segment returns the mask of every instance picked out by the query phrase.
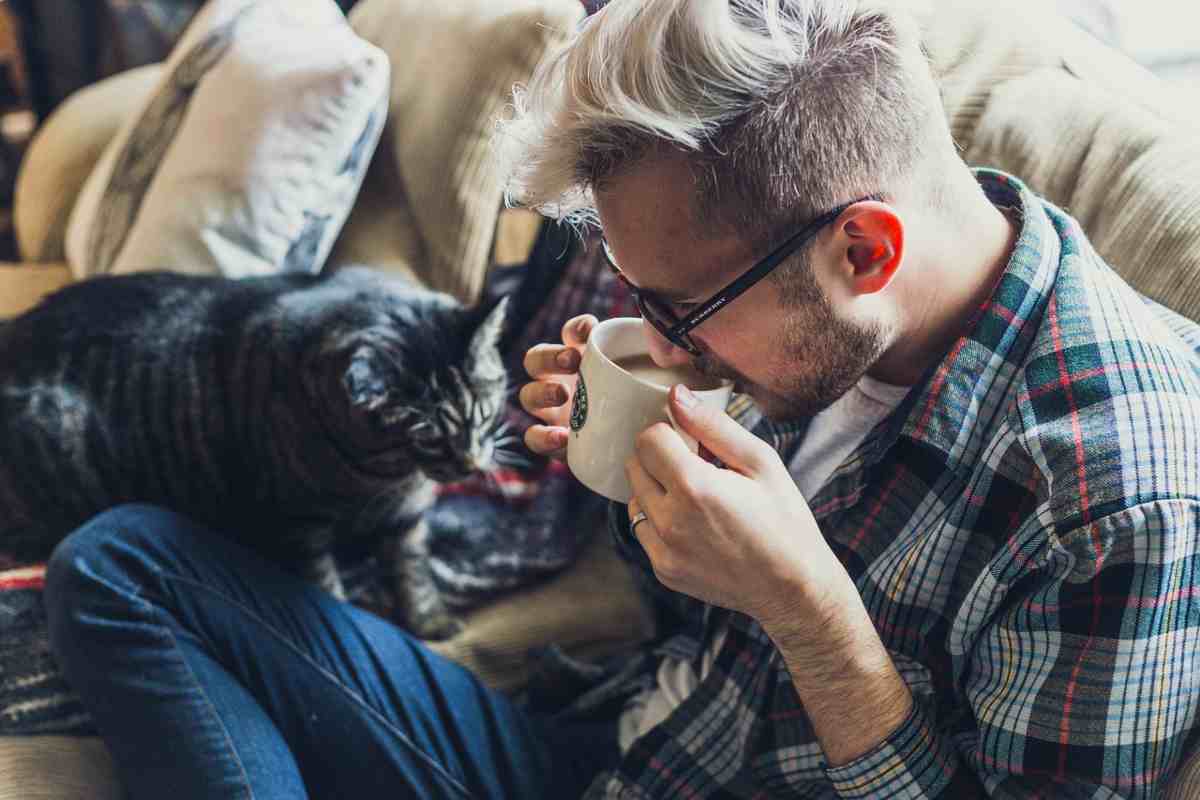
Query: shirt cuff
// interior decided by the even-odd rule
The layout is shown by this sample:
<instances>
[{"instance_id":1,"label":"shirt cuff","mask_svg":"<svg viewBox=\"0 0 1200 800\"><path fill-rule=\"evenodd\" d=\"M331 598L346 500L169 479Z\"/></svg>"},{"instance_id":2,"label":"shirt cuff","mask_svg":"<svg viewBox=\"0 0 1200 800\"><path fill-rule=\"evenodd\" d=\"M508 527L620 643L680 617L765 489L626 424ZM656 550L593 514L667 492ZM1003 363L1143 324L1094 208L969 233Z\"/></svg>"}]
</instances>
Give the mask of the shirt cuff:
<instances>
[{"instance_id":1,"label":"shirt cuff","mask_svg":"<svg viewBox=\"0 0 1200 800\"><path fill-rule=\"evenodd\" d=\"M890 736L870 751L849 763L835 768L826 768L826 774L840 798L918 798L937 797L950 787L961 765L952 744L936 732L925 712L915 701L909 715Z\"/></svg>"}]
</instances>

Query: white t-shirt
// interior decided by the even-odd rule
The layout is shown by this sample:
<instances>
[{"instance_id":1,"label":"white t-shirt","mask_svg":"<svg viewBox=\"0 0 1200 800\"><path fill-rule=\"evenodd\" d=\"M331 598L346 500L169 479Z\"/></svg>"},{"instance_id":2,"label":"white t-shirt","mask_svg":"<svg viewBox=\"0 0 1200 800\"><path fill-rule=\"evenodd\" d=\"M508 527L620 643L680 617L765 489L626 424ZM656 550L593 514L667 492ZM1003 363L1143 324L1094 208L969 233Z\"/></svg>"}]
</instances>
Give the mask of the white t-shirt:
<instances>
[{"instance_id":1,"label":"white t-shirt","mask_svg":"<svg viewBox=\"0 0 1200 800\"><path fill-rule=\"evenodd\" d=\"M864 376L851 390L825 410L814 416L804 437L788 466L803 496L812 497L879 422L886 418L903 400L911 387L891 385ZM698 673L690 660L664 657L657 672L657 686L634 697L627 703L618 722L618 740L622 754L639 737L664 720L705 677L724 643L726 631L723 627L715 633L709 646L702 655Z\"/></svg>"}]
</instances>

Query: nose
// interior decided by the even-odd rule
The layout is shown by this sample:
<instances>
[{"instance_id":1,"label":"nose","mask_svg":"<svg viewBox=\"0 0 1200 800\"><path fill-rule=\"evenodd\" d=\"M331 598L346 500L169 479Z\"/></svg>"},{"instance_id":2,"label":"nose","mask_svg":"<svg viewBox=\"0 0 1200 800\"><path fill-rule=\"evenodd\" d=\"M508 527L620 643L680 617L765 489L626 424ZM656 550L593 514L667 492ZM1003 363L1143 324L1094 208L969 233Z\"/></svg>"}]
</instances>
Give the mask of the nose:
<instances>
[{"instance_id":1,"label":"nose","mask_svg":"<svg viewBox=\"0 0 1200 800\"><path fill-rule=\"evenodd\" d=\"M662 335L647 321L643 320L643 333L646 341L649 354L656 365L663 368L686 365L691 362L691 355L685 350L676 346Z\"/></svg>"}]
</instances>

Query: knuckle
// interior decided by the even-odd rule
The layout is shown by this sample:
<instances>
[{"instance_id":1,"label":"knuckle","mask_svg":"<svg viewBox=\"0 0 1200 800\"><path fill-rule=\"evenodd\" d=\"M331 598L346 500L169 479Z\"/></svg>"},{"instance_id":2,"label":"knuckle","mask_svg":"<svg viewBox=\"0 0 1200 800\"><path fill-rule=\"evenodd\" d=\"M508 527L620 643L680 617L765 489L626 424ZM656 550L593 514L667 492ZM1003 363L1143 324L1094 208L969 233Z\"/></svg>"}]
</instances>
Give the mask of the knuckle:
<instances>
[{"instance_id":1,"label":"knuckle","mask_svg":"<svg viewBox=\"0 0 1200 800\"><path fill-rule=\"evenodd\" d=\"M539 431L535 428L531 428L524 434L524 441L527 448L536 453L542 454L546 452L547 448L545 446Z\"/></svg>"},{"instance_id":2,"label":"knuckle","mask_svg":"<svg viewBox=\"0 0 1200 800\"><path fill-rule=\"evenodd\" d=\"M768 465L772 457L777 457L775 451L764 441L756 437L748 448L747 467L754 469L760 469Z\"/></svg>"},{"instance_id":3,"label":"knuckle","mask_svg":"<svg viewBox=\"0 0 1200 800\"><path fill-rule=\"evenodd\" d=\"M533 403L533 394L537 387L537 383L527 383L519 390L519 400L522 407L527 411L532 411L535 407Z\"/></svg>"},{"instance_id":4,"label":"knuckle","mask_svg":"<svg viewBox=\"0 0 1200 800\"><path fill-rule=\"evenodd\" d=\"M538 354L538 349L536 346L526 351L523 360L523 368L530 377L535 377L538 371L537 367L539 359Z\"/></svg>"},{"instance_id":5,"label":"knuckle","mask_svg":"<svg viewBox=\"0 0 1200 800\"><path fill-rule=\"evenodd\" d=\"M676 487L676 491L690 506L704 506L709 500L710 491L707 482L694 476L686 476L680 479Z\"/></svg>"},{"instance_id":6,"label":"knuckle","mask_svg":"<svg viewBox=\"0 0 1200 800\"><path fill-rule=\"evenodd\" d=\"M668 552L660 552L657 559L653 563L655 573L661 583L669 586L676 582L680 577L678 560L673 555Z\"/></svg>"}]
</instances>

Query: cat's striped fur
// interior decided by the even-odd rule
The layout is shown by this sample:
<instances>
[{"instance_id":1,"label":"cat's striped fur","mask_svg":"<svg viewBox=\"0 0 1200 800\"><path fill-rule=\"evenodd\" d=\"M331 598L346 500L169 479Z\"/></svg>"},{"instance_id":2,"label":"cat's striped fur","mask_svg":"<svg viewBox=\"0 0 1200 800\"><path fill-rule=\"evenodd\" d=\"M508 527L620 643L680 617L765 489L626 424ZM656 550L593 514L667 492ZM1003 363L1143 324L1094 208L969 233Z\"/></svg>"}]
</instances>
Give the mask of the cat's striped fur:
<instances>
[{"instance_id":1,"label":"cat's striped fur","mask_svg":"<svg viewBox=\"0 0 1200 800\"><path fill-rule=\"evenodd\" d=\"M0 550L27 560L44 559L58 541L96 513L123 502L153 502L192 516L339 591L330 547L342 537L373 537L388 543L398 577L402 621L426 639L444 636L454 629L429 576L423 511L433 500L433 481L454 480L492 463L505 395L505 376L496 345L505 309L464 309L451 298L366 268L354 268L319 277L294 274L239 280L160 273L90 279L61 290L21 317L0 324Z\"/></svg>"}]
</instances>

